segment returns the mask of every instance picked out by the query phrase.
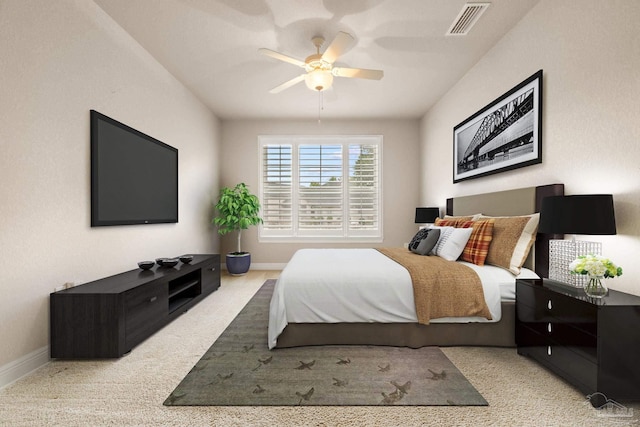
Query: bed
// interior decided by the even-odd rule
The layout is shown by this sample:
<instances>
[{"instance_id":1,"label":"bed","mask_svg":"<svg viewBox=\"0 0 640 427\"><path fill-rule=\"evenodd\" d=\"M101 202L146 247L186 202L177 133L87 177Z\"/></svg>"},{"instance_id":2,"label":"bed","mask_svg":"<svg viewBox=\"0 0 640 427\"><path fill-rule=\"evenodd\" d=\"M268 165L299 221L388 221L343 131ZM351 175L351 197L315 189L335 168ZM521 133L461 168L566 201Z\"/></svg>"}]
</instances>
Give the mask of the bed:
<instances>
[{"instance_id":1,"label":"bed","mask_svg":"<svg viewBox=\"0 0 640 427\"><path fill-rule=\"evenodd\" d=\"M387 345L417 348L425 346L490 346L515 347L515 295L513 291L516 276L500 267L478 268L467 264L479 274L490 315L479 316L435 318L427 324L417 323L414 307L412 312L413 296L406 293L407 270L375 249L349 250L335 250L320 249L298 251L284 270L276 286L271 303L269 326L269 348L280 348L313 345ZM462 216L480 213L494 217L529 215L539 211L543 197L563 194L564 188L561 183L447 199L446 215ZM548 277L548 240L557 236L539 234L518 277ZM303 287L297 296L290 296L291 283L297 280L310 282L310 286ZM331 306L328 310L320 310L312 303L325 298ZM353 278L361 286L355 290L346 283ZM487 280L503 283L498 286L487 287ZM368 279L361 279L364 271Z\"/></svg>"}]
</instances>

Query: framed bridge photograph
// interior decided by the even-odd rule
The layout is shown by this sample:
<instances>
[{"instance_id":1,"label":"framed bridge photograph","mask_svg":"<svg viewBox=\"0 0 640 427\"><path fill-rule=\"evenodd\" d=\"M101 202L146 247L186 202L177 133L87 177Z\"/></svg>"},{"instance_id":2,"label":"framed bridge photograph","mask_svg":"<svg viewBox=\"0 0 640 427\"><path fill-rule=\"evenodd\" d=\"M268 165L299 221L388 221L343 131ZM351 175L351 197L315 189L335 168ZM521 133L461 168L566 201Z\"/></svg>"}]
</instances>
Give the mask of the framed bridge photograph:
<instances>
[{"instance_id":1,"label":"framed bridge photograph","mask_svg":"<svg viewBox=\"0 0 640 427\"><path fill-rule=\"evenodd\" d=\"M453 179L454 183L540 163L542 162L542 69L455 127L453 133Z\"/></svg>"}]
</instances>

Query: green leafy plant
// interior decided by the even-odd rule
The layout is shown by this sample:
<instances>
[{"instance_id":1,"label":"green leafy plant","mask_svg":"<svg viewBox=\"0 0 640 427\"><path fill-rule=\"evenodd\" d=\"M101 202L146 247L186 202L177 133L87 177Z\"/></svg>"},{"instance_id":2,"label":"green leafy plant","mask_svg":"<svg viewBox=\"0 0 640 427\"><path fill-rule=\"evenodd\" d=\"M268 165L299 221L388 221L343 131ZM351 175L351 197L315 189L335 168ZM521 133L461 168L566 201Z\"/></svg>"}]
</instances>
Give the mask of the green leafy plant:
<instances>
[{"instance_id":1,"label":"green leafy plant","mask_svg":"<svg viewBox=\"0 0 640 427\"><path fill-rule=\"evenodd\" d=\"M237 240L237 251L233 254L242 254L241 245L241 234L243 229L247 229L250 226L257 225L263 222L262 218L259 216L260 206L259 199L249 191L248 187L243 183L239 183L233 188L225 187L221 189L219 199L215 207L219 214L212 219L212 223L218 227L218 232L221 236L234 231L238 231Z\"/></svg>"}]
</instances>

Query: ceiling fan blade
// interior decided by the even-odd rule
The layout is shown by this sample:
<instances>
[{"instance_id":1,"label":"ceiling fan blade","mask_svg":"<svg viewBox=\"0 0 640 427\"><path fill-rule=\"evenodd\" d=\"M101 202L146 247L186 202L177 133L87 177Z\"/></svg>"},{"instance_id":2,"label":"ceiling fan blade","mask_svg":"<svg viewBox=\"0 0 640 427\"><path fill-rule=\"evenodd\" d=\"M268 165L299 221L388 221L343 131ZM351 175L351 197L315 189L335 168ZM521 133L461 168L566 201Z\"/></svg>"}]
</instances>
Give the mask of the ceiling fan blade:
<instances>
[{"instance_id":1,"label":"ceiling fan blade","mask_svg":"<svg viewBox=\"0 0 640 427\"><path fill-rule=\"evenodd\" d=\"M331 64L333 64L338 57L342 55L347 48L355 40L350 34L343 32L339 32L334 39L328 47L321 58Z\"/></svg>"},{"instance_id":2,"label":"ceiling fan blade","mask_svg":"<svg viewBox=\"0 0 640 427\"><path fill-rule=\"evenodd\" d=\"M261 48L257 51L264 55L286 62L296 65L303 68L305 67L305 62L289 56L266 48Z\"/></svg>"},{"instance_id":3,"label":"ceiling fan blade","mask_svg":"<svg viewBox=\"0 0 640 427\"><path fill-rule=\"evenodd\" d=\"M270 93L275 94L280 92L304 80L306 75L307 74L302 74L298 76L274 88L269 91Z\"/></svg>"},{"instance_id":4,"label":"ceiling fan blade","mask_svg":"<svg viewBox=\"0 0 640 427\"><path fill-rule=\"evenodd\" d=\"M375 70L355 68L343 68L333 67L332 72L335 76L353 78L359 78L366 79L379 80L383 78L384 72L381 70Z\"/></svg>"}]
</instances>

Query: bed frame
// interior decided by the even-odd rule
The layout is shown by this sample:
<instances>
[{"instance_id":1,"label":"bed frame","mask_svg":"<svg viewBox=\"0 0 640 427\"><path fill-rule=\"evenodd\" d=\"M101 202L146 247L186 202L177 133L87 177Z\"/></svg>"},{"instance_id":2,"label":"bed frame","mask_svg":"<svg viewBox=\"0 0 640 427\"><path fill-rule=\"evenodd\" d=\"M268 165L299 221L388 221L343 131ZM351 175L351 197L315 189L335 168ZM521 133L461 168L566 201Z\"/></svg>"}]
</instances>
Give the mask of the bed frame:
<instances>
[{"instance_id":1,"label":"bed frame","mask_svg":"<svg viewBox=\"0 0 640 427\"><path fill-rule=\"evenodd\" d=\"M484 346L515 347L515 302L502 302L502 320L494 323L432 323L428 325L411 323L290 323L278 338L276 348L281 348L314 345L379 345L402 346L417 348L427 346ZM564 194L564 184L552 184L541 186L447 199L446 213L450 215L466 215L478 213L493 216L525 215L540 211L543 197ZM560 237L556 235L547 235L538 233L534 247L524 265L535 271L541 277L548 277L548 251L549 239Z\"/></svg>"}]
</instances>

